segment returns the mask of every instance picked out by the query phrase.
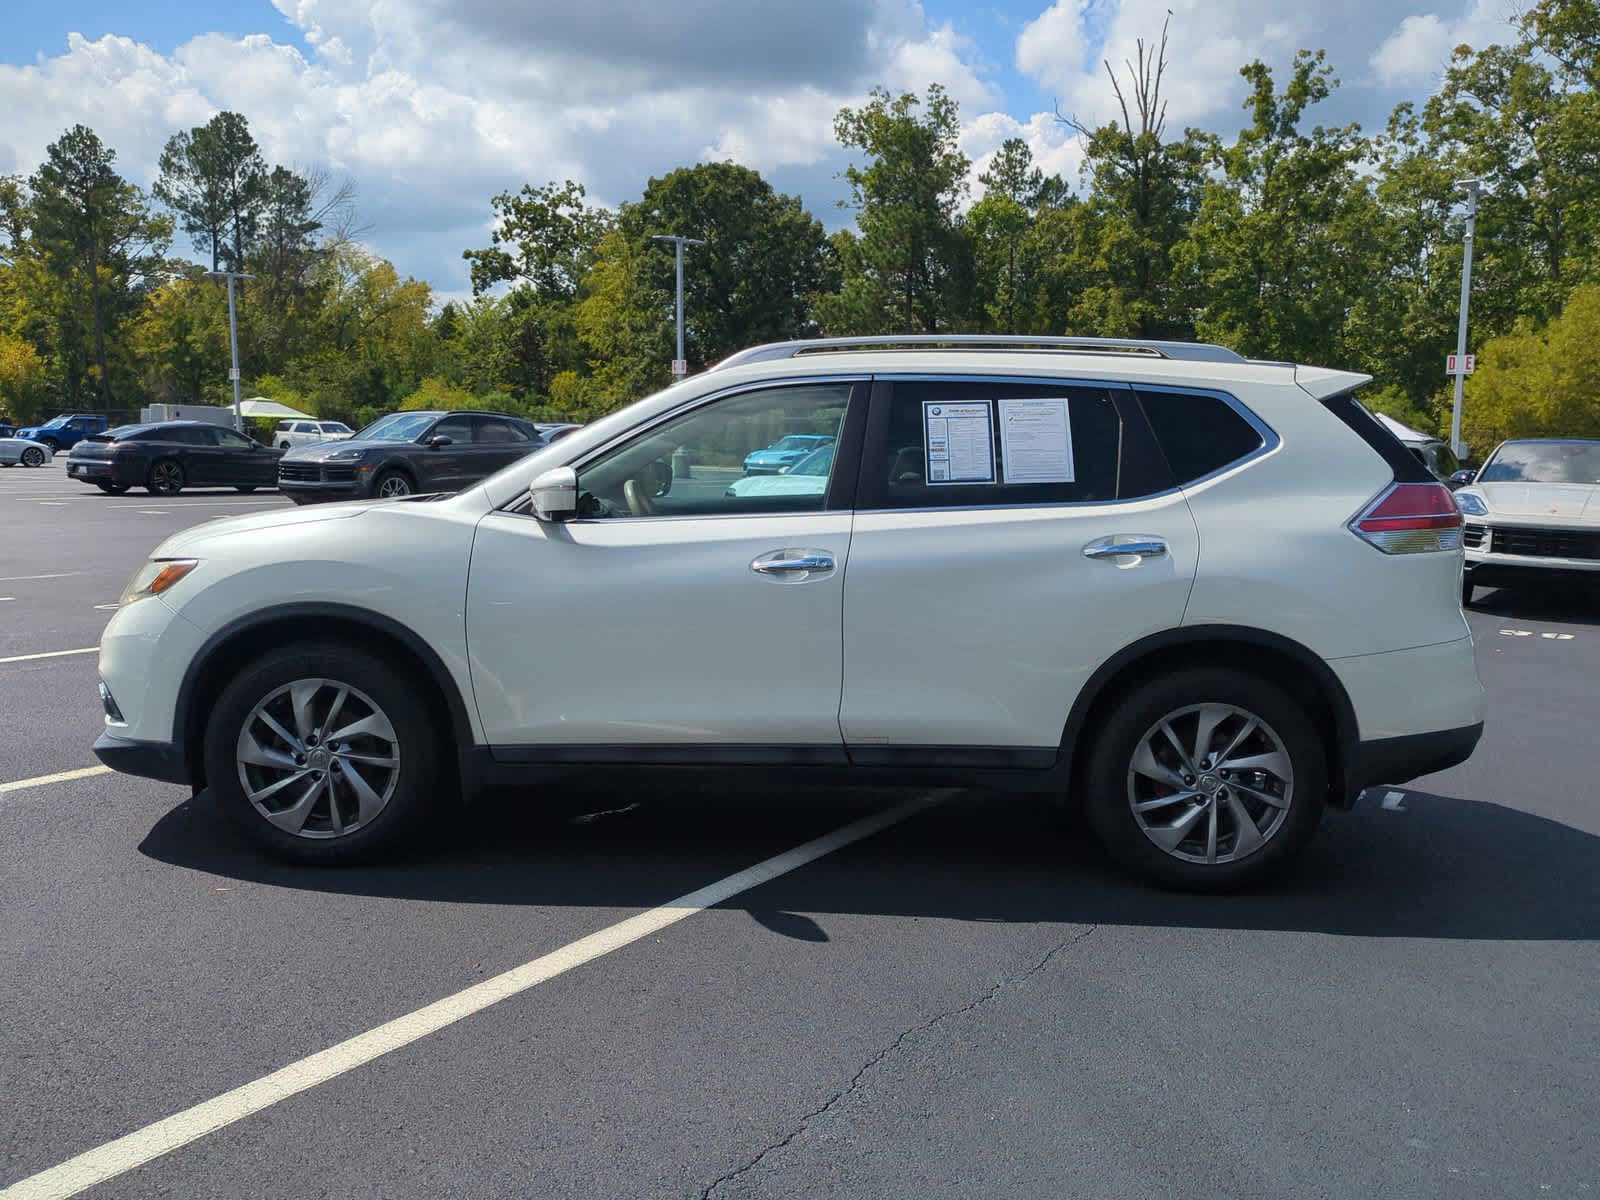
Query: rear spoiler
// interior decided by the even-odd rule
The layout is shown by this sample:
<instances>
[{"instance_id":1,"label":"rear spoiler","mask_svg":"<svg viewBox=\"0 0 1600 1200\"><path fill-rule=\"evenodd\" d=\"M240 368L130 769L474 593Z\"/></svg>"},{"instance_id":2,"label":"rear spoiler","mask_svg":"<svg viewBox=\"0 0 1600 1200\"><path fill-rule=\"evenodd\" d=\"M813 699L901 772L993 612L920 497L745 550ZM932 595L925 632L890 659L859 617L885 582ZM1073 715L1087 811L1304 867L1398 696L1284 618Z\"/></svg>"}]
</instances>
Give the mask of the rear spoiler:
<instances>
[{"instance_id":1,"label":"rear spoiler","mask_svg":"<svg viewBox=\"0 0 1600 1200\"><path fill-rule=\"evenodd\" d=\"M1325 368L1296 365L1294 378L1297 385L1314 399L1323 400L1371 382L1373 377L1367 374L1342 371Z\"/></svg>"}]
</instances>

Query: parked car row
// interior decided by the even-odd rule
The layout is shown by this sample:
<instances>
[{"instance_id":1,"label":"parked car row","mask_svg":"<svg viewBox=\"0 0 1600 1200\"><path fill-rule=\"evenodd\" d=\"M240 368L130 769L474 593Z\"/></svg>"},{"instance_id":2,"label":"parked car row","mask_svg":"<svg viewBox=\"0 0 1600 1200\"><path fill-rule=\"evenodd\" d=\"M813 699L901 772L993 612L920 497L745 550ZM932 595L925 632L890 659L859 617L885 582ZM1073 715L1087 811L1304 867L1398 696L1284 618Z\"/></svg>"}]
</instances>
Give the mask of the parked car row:
<instances>
[{"instance_id":1,"label":"parked car row","mask_svg":"<svg viewBox=\"0 0 1600 1200\"><path fill-rule=\"evenodd\" d=\"M141 486L154 495L172 496L191 486L228 486L245 492L274 487L298 503L336 499L382 498L462 489L580 427L568 424L537 425L522 418L494 412L405 412L390 414L357 433L342 423L312 420L279 422L270 447L224 426L193 420L133 423L80 436L68 457L67 476L116 495ZM0 465L38 466L49 460L55 449L42 441L0 440ZM59 418L41 429L65 429L74 418Z\"/></svg>"}]
</instances>

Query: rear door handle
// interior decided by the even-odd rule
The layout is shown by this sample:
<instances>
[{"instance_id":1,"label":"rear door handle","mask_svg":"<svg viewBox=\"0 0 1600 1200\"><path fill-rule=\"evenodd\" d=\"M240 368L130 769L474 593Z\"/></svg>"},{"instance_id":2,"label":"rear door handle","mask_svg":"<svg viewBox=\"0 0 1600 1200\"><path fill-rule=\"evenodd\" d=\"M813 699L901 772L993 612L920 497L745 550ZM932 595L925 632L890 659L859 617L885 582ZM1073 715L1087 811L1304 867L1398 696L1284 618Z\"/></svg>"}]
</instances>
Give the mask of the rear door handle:
<instances>
[{"instance_id":1,"label":"rear door handle","mask_svg":"<svg viewBox=\"0 0 1600 1200\"><path fill-rule=\"evenodd\" d=\"M1084 546L1082 552L1085 557L1092 559L1100 559L1130 556L1145 558L1165 556L1168 551L1167 543L1155 535L1113 535L1092 541Z\"/></svg>"},{"instance_id":2,"label":"rear door handle","mask_svg":"<svg viewBox=\"0 0 1600 1200\"><path fill-rule=\"evenodd\" d=\"M832 553L822 550L789 548L772 551L757 557L749 564L752 571L780 582L800 582L810 578L831 573L835 568L836 562Z\"/></svg>"}]
</instances>

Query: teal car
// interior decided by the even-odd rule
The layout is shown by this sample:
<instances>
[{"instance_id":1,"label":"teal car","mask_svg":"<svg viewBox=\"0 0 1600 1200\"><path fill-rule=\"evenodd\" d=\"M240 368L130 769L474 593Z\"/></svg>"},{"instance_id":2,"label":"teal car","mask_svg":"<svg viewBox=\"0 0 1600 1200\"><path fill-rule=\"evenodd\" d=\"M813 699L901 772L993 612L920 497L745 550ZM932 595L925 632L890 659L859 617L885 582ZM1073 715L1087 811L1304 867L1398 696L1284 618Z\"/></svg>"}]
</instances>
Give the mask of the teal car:
<instances>
[{"instance_id":1,"label":"teal car","mask_svg":"<svg viewBox=\"0 0 1600 1200\"><path fill-rule=\"evenodd\" d=\"M811 435L789 434L764 449L753 451L744 458L743 468L746 475L779 474L818 448L832 443L835 439L830 435Z\"/></svg>"}]
</instances>

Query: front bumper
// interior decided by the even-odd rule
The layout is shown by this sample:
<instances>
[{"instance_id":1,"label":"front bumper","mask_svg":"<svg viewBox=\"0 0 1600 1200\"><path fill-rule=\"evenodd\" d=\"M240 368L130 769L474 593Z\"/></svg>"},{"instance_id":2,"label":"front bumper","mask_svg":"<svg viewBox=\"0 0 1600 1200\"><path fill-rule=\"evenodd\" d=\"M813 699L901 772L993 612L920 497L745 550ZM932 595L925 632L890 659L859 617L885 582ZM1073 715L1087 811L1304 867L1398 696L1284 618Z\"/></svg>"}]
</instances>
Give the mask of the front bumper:
<instances>
[{"instance_id":1,"label":"front bumper","mask_svg":"<svg viewBox=\"0 0 1600 1200\"><path fill-rule=\"evenodd\" d=\"M1353 748L1346 758L1344 783L1347 802L1352 801L1365 788L1380 784L1399 784L1458 765L1470 758L1483 733L1482 721L1465 727L1359 742Z\"/></svg>"},{"instance_id":2,"label":"front bumper","mask_svg":"<svg viewBox=\"0 0 1600 1200\"><path fill-rule=\"evenodd\" d=\"M277 487L280 493L301 504L325 501L343 501L368 498L370 477L353 472L351 478L286 479L280 474Z\"/></svg>"},{"instance_id":3,"label":"front bumper","mask_svg":"<svg viewBox=\"0 0 1600 1200\"><path fill-rule=\"evenodd\" d=\"M93 744L93 752L105 766L122 773L173 783L191 784L191 777L181 748L171 743L126 739L103 732Z\"/></svg>"},{"instance_id":4,"label":"front bumper","mask_svg":"<svg viewBox=\"0 0 1600 1200\"><path fill-rule=\"evenodd\" d=\"M1600 583L1600 531L1592 527L1567 527L1469 519L1464 527L1465 563L1468 581L1478 585L1560 579Z\"/></svg>"}]
</instances>

